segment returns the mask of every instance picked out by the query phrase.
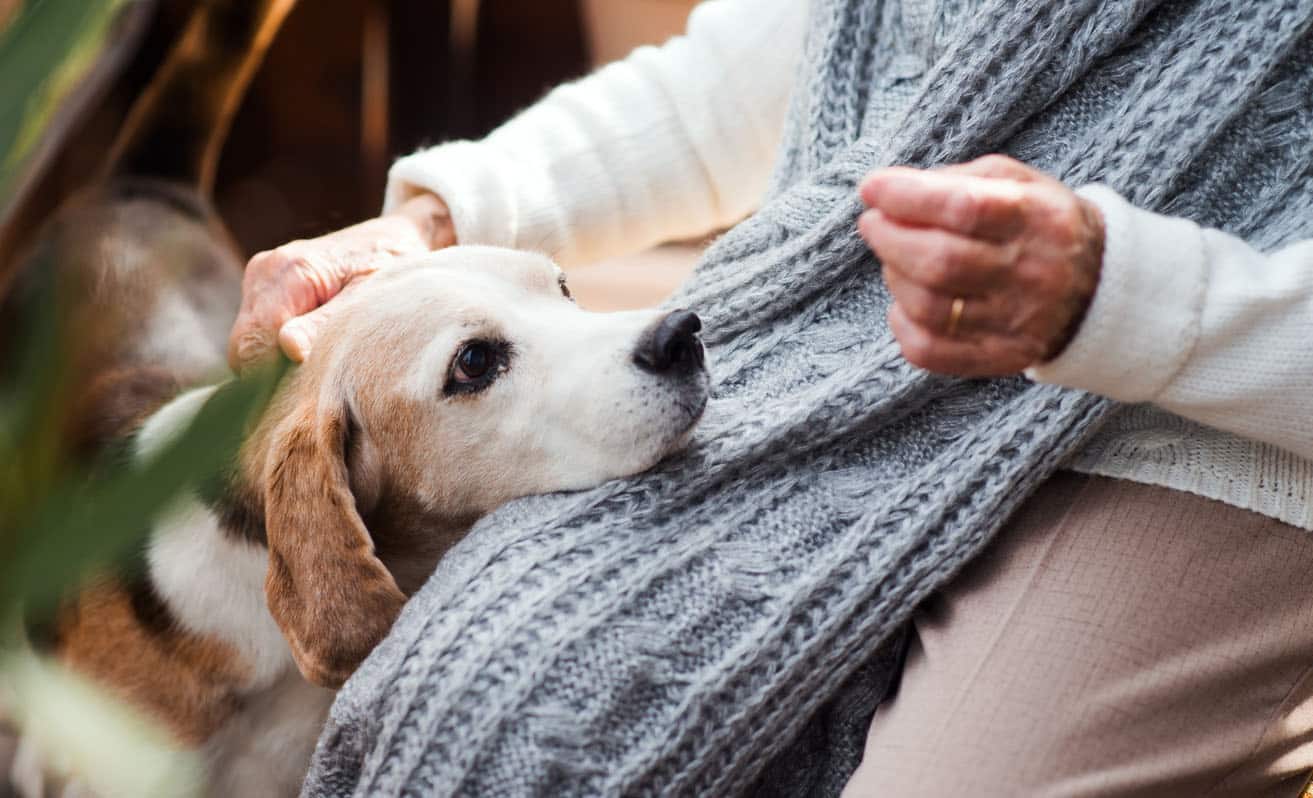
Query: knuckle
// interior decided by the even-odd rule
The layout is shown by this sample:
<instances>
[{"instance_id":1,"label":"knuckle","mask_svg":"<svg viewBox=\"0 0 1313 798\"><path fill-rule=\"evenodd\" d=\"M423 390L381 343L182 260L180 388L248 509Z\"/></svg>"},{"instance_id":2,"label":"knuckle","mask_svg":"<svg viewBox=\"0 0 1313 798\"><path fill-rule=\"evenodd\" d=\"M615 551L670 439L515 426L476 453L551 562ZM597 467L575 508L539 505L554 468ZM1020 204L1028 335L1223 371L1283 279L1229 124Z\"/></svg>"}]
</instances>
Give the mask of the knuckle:
<instances>
[{"instance_id":1,"label":"knuckle","mask_svg":"<svg viewBox=\"0 0 1313 798\"><path fill-rule=\"evenodd\" d=\"M1047 207L1047 217L1049 233L1059 247L1068 247L1080 241L1086 218L1077 198L1073 196L1065 196L1066 189L1062 188L1065 195L1047 199L1044 203Z\"/></svg>"},{"instance_id":2,"label":"knuckle","mask_svg":"<svg viewBox=\"0 0 1313 798\"><path fill-rule=\"evenodd\" d=\"M931 368L936 362L938 358L938 348L934 339L930 336L918 330L910 331L899 337L900 348L905 360L921 368Z\"/></svg>"},{"instance_id":3,"label":"knuckle","mask_svg":"<svg viewBox=\"0 0 1313 798\"><path fill-rule=\"evenodd\" d=\"M1013 371L1020 371L1039 361L1044 358L1051 346L1046 339L1053 336L1032 336L1023 337L1019 339L1012 353L1010 364Z\"/></svg>"},{"instance_id":4,"label":"knuckle","mask_svg":"<svg viewBox=\"0 0 1313 798\"><path fill-rule=\"evenodd\" d=\"M1025 218L1031 198L1029 193L1024 191L1017 196L995 195L982 199L983 209L982 218L989 220L992 225L997 228L994 232L1010 236L1016 233L1021 221Z\"/></svg>"},{"instance_id":5,"label":"knuckle","mask_svg":"<svg viewBox=\"0 0 1313 798\"><path fill-rule=\"evenodd\" d=\"M295 256L287 252L284 247L262 252L252 257L247 266L247 273L263 279L275 279L293 268L295 263Z\"/></svg>"},{"instance_id":6,"label":"knuckle","mask_svg":"<svg viewBox=\"0 0 1313 798\"><path fill-rule=\"evenodd\" d=\"M268 270L274 272L283 272L305 268L309 266L310 260L305 247L298 240L281 246L255 256L262 259L262 265Z\"/></svg>"},{"instance_id":7,"label":"knuckle","mask_svg":"<svg viewBox=\"0 0 1313 798\"><path fill-rule=\"evenodd\" d=\"M993 342L987 353L987 363L991 371L996 374L1010 374L1020 372L1041 358L1042 350L1030 336L1003 337Z\"/></svg>"},{"instance_id":8,"label":"knuckle","mask_svg":"<svg viewBox=\"0 0 1313 798\"><path fill-rule=\"evenodd\" d=\"M1005 302L1001 301L991 308L991 316L998 321L993 327L996 331L1006 335L1018 335L1023 334L1035 324L1034 313L1029 302L1021 302L1015 301Z\"/></svg>"},{"instance_id":9,"label":"knuckle","mask_svg":"<svg viewBox=\"0 0 1313 798\"><path fill-rule=\"evenodd\" d=\"M955 191L950 194L945 201L944 213L947 221L950 226L956 229L969 231L974 229L980 217L980 201L975 195L966 191Z\"/></svg>"},{"instance_id":10,"label":"knuckle","mask_svg":"<svg viewBox=\"0 0 1313 798\"><path fill-rule=\"evenodd\" d=\"M928 324L932 319L932 302L924 292L906 292L898 299L903 306L904 312L910 320L918 324Z\"/></svg>"},{"instance_id":11,"label":"knuckle","mask_svg":"<svg viewBox=\"0 0 1313 798\"><path fill-rule=\"evenodd\" d=\"M242 364L249 364L260 360L270 352L274 341L265 333L257 329L249 329L235 336L232 348L236 355L236 359Z\"/></svg>"},{"instance_id":12,"label":"knuckle","mask_svg":"<svg viewBox=\"0 0 1313 798\"><path fill-rule=\"evenodd\" d=\"M910 341L900 341L900 348L904 358L908 362L916 366L923 368L928 368L931 361L931 353L928 347L921 343Z\"/></svg>"},{"instance_id":13,"label":"knuckle","mask_svg":"<svg viewBox=\"0 0 1313 798\"><path fill-rule=\"evenodd\" d=\"M1068 282L1068 270L1056 267L1054 263L1032 263L1020 273L1023 291L1035 301L1048 303L1061 300L1067 292Z\"/></svg>"},{"instance_id":14,"label":"knuckle","mask_svg":"<svg viewBox=\"0 0 1313 798\"><path fill-rule=\"evenodd\" d=\"M1028 250L1027 242L1017 239L1013 239L998 246L992 253L992 260L997 269L1016 272L1024 267Z\"/></svg>"},{"instance_id":15,"label":"knuckle","mask_svg":"<svg viewBox=\"0 0 1313 798\"><path fill-rule=\"evenodd\" d=\"M271 270L274 262L278 256L274 250L265 250L254 255L248 260L246 268L248 274L265 272Z\"/></svg>"},{"instance_id":16,"label":"knuckle","mask_svg":"<svg viewBox=\"0 0 1313 798\"><path fill-rule=\"evenodd\" d=\"M1062 205L1058 215L1058 227L1069 243L1078 240L1084 224L1085 218L1082 210L1076 202L1067 202Z\"/></svg>"},{"instance_id":17,"label":"knuckle","mask_svg":"<svg viewBox=\"0 0 1313 798\"><path fill-rule=\"evenodd\" d=\"M955 281L958 275L958 253L945 241L940 241L928 248L920 270L922 280L933 287L946 287Z\"/></svg>"}]
</instances>

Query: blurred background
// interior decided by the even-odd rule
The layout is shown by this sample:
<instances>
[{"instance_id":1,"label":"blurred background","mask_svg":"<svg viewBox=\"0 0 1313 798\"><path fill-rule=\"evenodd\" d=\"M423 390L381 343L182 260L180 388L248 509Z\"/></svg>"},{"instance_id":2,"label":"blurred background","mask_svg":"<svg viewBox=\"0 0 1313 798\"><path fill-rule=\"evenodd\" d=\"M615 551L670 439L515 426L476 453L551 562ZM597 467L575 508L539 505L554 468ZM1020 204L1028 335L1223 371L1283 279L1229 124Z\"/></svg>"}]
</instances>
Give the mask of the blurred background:
<instances>
[{"instance_id":1,"label":"blurred background","mask_svg":"<svg viewBox=\"0 0 1313 798\"><path fill-rule=\"evenodd\" d=\"M376 214L379 208L388 166L399 155L453 138L478 138L561 82L578 77L644 43L657 43L681 31L695 0L336 0L298 3L283 24L239 110L219 163L214 198L218 211L247 255L296 238L312 237ZM197 3L193 0L158 0L121 71L68 132L0 237L0 268L11 263L24 238L66 198L94 176L130 106L151 78ZM690 269L697 247L675 247L571 276L585 303L600 309L648 304L664 296ZM0 26L13 17L27 0L0 0Z\"/></svg>"}]
</instances>

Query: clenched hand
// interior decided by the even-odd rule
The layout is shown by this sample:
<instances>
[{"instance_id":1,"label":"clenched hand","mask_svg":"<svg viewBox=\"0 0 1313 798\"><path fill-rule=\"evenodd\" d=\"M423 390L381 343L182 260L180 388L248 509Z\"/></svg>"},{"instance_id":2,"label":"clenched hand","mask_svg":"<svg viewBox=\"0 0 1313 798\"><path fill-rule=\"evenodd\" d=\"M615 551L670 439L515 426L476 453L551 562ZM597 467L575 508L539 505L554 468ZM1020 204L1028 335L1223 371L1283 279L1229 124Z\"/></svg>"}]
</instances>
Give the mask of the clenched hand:
<instances>
[{"instance_id":1,"label":"clenched hand","mask_svg":"<svg viewBox=\"0 0 1313 798\"><path fill-rule=\"evenodd\" d=\"M859 217L859 233L883 262L883 276L894 299L888 321L907 361L928 370L968 377L1006 376L1057 356L1073 338L1093 298L1103 257L1104 225L1099 209L1058 181L1013 159L996 154L959 166L928 170L891 168L874 171L860 184L861 197L869 209Z\"/></svg>"}]
</instances>

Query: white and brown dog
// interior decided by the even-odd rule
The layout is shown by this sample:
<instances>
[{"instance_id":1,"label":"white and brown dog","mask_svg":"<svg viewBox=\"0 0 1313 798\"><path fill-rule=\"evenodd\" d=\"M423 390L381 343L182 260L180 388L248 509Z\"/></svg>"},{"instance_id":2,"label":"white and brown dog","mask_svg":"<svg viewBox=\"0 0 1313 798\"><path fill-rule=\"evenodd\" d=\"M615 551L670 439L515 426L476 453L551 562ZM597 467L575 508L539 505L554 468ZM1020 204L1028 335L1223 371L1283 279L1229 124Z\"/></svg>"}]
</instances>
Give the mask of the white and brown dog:
<instances>
[{"instance_id":1,"label":"white and brown dog","mask_svg":"<svg viewBox=\"0 0 1313 798\"><path fill-rule=\"evenodd\" d=\"M645 470L684 444L709 394L696 316L686 311L589 313L572 303L559 268L542 256L493 248L456 247L380 273L338 298L342 307L306 362L289 374L247 440L225 488L184 501L150 532L143 573L133 580L103 580L83 591L60 614L43 643L53 657L160 721L180 743L203 751L215 796L295 795L336 689L386 634L408 596L420 587L442 555L483 515L516 496L587 487ZM134 435L135 457L148 459L220 386L186 391L147 418Z\"/></svg>"}]
</instances>

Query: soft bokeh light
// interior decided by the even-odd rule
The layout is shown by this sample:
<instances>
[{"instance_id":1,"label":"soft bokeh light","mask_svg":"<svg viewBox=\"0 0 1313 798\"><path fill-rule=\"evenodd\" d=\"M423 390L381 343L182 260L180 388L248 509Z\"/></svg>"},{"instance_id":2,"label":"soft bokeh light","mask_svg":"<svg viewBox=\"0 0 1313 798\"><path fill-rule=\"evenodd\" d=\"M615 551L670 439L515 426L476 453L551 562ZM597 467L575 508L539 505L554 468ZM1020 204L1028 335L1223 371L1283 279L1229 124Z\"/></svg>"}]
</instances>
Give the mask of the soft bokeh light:
<instances>
[{"instance_id":1,"label":"soft bokeh light","mask_svg":"<svg viewBox=\"0 0 1313 798\"><path fill-rule=\"evenodd\" d=\"M41 752L43 763L55 776L79 782L105 798L136 796L143 798L185 798L203 793L203 764L197 752L183 750L171 744L165 731L94 686L51 661L20 650L0 658L0 703L7 706L24 735L22 746L33 746Z\"/></svg>"}]
</instances>

